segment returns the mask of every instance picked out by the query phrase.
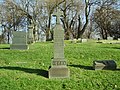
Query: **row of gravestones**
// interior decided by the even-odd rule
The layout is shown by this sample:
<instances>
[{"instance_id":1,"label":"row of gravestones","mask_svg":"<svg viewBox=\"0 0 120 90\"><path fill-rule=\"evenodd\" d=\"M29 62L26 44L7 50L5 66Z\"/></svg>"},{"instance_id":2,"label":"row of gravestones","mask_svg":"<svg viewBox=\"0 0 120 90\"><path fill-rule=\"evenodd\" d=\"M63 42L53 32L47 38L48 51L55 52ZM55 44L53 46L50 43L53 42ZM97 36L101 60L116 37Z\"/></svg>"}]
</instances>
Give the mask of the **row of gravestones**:
<instances>
[{"instance_id":1,"label":"row of gravestones","mask_svg":"<svg viewBox=\"0 0 120 90\"><path fill-rule=\"evenodd\" d=\"M107 40L114 40L114 38L112 37L107 37ZM118 38L116 39L120 41L120 38ZM97 39L100 40L100 38Z\"/></svg>"},{"instance_id":2,"label":"row of gravestones","mask_svg":"<svg viewBox=\"0 0 120 90\"><path fill-rule=\"evenodd\" d=\"M115 39L112 37L107 37L107 40L103 41L101 40L103 39L98 38L98 41L95 43L101 43L114 44L120 44L120 38L116 39L119 41L114 40L116 41L112 41ZM106 42L107 41L109 42Z\"/></svg>"},{"instance_id":3,"label":"row of gravestones","mask_svg":"<svg viewBox=\"0 0 120 90\"><path fill-rule=\"evenodd\" d=\"M107 37L107 40L114 40L114 38L112 37ZM120 38L117 38L118 41L120 41Z\"/></svg>"},{"instance_id":4,"label":"row of gravestones","mask_svg":"<svg viewBox=\"0 0 120 90\"><path fill-rule=\"evenodd\" d=\"M56 16L57 16L57 24L54 30L54 57L51 63L51 68L49 70L49 78L69 78L70 76L70 71L67 66L67 62L64 57L64 30L62 29L62 25L61 27L59 20L58 22L58 18L60 18L59 11ZM21 32L17 33L19 32L14 32L13 36L17 38L13 38L13 45L12 43L11 48L15 48L20 47L22 49L28 49L27 42L27 37L26 33ZM110 60L106 61L94 61L94 62L93 66L95 70L101 69L105 69L109 67L111 68L109 69L116 69L116 63L113 61L109 61Z\"/></svg>"},{"instance_id":5,"label":"row of gravestones","mask_svg":"<svg viewBox=\"0 0 120 90\"><path fill-rule=\"evenodd\" d=\"M70 42L73 43L83 43L88 42L88 39L85 39L80 38L76 39L71 39Z\"/></svg>"},{"instance_id":6,"label":"row of gravestones","mask_svg":"<svg viewBox=\"0 0 120 90\"><path fill-rule=\"evenodd\" d=\"M81 43L88 42L88 39L85 39L80 38L76 39L71 39L70 42L73 43ZM113 40L113 37L107 37L107 40ZM120 38L118 38L118 41L120 41ZM98 37L98 42L100 40Z\"/></svg>"}]
</instances>

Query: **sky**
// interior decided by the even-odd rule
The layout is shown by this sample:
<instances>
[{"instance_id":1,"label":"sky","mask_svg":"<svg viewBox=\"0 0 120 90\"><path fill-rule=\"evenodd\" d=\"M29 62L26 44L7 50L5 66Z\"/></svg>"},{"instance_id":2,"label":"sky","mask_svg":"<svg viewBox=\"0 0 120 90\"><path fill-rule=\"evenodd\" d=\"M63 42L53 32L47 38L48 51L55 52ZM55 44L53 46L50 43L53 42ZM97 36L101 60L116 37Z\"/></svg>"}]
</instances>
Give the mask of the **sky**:
<instances>
[{"instance_id":1,"label":"sky","mask_svg":"<svg viewBox=\"0 0 120 90\"><path fill-rule=\"evenodd\" d=\"M5 0L0 0L0 4L1 3Z\"/></svg>"}]
</instances>

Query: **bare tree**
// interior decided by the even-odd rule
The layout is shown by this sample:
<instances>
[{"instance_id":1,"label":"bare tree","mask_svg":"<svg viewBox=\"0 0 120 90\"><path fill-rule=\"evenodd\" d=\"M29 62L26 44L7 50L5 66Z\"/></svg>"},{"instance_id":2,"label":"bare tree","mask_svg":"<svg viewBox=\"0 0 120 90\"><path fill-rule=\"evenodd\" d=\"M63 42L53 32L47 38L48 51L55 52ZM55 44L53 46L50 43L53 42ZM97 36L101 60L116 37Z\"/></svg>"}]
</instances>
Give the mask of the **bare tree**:
<instances>
[{"instance_id":1,"label":"bare tree","mask_svg":"<svg viewBox=\"0 0 120 90\"><path fill-rule=\"evenodd\" d=\"M8 42L9 44L9 39L11 36L11 32L13 31L17 31L19 25L21 24L22 26L23 17L24 19L25 14L21 9L20 7L15 4L16 3L11 0L7 0L2 4L1 15L1 19L2 17L1 23L4 28L4 33L6 33L8 38Z\"/></svg>"},{"instance_id":2,"label":"bare tree","mask_svg":"<svg viewBox=\"0 0 120 90\"><path fill-rule=\"evenodd\" d=\"M114 19L118 17L118 11L113 8L113 7L116 3L116 0L105 0L102 2L101 3L97 9L96 10L94 14L94 19L95 23L99 29L101 33L103 39L107 39L107 36L113 36L111 33L111 23Z\"/></svg>"},{"instance_id":3,"label":"bare tree","mask_svg":"<svg viewBox=\"0 0 120 90\"><path fill-rule=\"evenodd\" d=\"M94 3L90 1L92 0L84 0L84 2L83 2L76 0L72 1L74 0L64 0L66 1L61 9L63 12L63 17L62 21L65 31L65 38L68 39L69 39L71 33L73 37L74 38L78 38L82 37L83 33L84 33L89 22L89 18L92 4Z\"/></svg>"}]
</instances>

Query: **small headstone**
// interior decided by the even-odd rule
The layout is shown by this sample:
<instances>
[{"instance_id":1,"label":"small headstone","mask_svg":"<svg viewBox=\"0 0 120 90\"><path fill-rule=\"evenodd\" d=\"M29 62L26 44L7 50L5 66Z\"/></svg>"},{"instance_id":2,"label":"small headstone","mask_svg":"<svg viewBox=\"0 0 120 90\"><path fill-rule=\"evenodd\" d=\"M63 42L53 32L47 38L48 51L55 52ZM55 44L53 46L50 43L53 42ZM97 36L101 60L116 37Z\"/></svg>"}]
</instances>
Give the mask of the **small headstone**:
<instances>
[{"instance_id":1,"label":"small headstone","mask_svg":"<svg viewBox=\"0 0 120 90\"><path fill-rule=\"evenodd\" d=\"M81 42L83 43L89 41L86 39L82 39Z\"/></svg>"},{"instance_id":2,"label":"small headstone","mask_svg":"<svg viewBox=\"0 0 120 90\"><path fill-rule=\"evenodd\" d=\"M93 69L96 70L115 70L117 66L114 60L103 60L101 61L93 61Z\"/></svg>"},{"instance_id":3,"label":"small headstone","mask_svg":"<svg viewBox=\"0 0 120 90\"><path fill-rule=\"evenodd\" d=\"M107 40L113 40L113 37L107 37Z\"/></svg>"},{"instance_id":4,"label":"small headstone","mask_svg":"<svg viewBox=\"0 0 120 90\"><path fill-rule=\"evenodd\" d=\"M21 50L25 50L29 48L27 42L27 33L22 31L14 31L13 33L12 44L10 45L10 49L16 49Z\"/></svg>"},{"instance_id":5,"label":"small headstone","mask_svg":"<svg viewBox=\"0 0 120 90\"><path fill-rule=\"evenodd\" d=\"M70 39L70 42L73 43L77 43L77 39Z\"/></svg>"},{"instance_id":6,"label":"small headstone","mask_svg":"<svg viewBox=\"0 0 120 90\"><path fill-rule=\"evenodd\" d=\"M80 43L82 42L82 39L80 38L78 38L77 42Z\"/></svg>"},{"instance_id":7,"label":"small headstone","mask_svg":"<svg viewBox=\"0 0 120 90\"><path fill-rule=\"evenodd\" d=\"M60 20L59 22L60 17L60 13L59 12L61 11L59 11L56 16L57 16L57 22L56 26L54 30L54 57L51 63L51 68L49 70L49 78L68 78L70 75L69 69L68 69L66 60L64 58L64 31L61 25L60 24Z\"/></svg>"},{"instance_id":8,"label":"small headstone","mask_svg":"<svg viewBox=\"0 0 120 90\"><path fill-rule=\"evenodd\" d=\"M118 41L120 41L120 38L118 38Z\"/></svg>"}]
</instances>

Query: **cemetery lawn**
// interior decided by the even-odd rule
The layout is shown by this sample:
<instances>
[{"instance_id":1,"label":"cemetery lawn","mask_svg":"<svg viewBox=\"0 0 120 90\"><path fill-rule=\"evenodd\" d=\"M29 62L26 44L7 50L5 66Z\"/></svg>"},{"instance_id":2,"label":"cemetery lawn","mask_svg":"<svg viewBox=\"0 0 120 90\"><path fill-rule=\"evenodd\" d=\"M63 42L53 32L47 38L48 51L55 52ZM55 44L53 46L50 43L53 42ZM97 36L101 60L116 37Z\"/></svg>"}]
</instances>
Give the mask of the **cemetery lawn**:
<instances>
[{"instance_id":1,"label":"cemetery lawn","mask_svg":"<svg viewBox=\"0 0 120 90\"><path fill-rule=\"evenodd\" d=\"M94 41L90 41L86 43L73 44L68 41L65 41L65 59L67 60L69 69L70 69L70 78L66 79L49 79L48 76L48 69L51 63L51 58L53 58L53 43L49 42L43 43L36 43L32 45L29 45L31 49L27 50L11 50L9 49L10 45L2 44L0 44L0 90L120 90L120 44L111 44L95 43ZM117 64L117 70L98 70L96 71L92 69L93 61L95 60L114 60Z\"/></svg>"}]
</instances>

